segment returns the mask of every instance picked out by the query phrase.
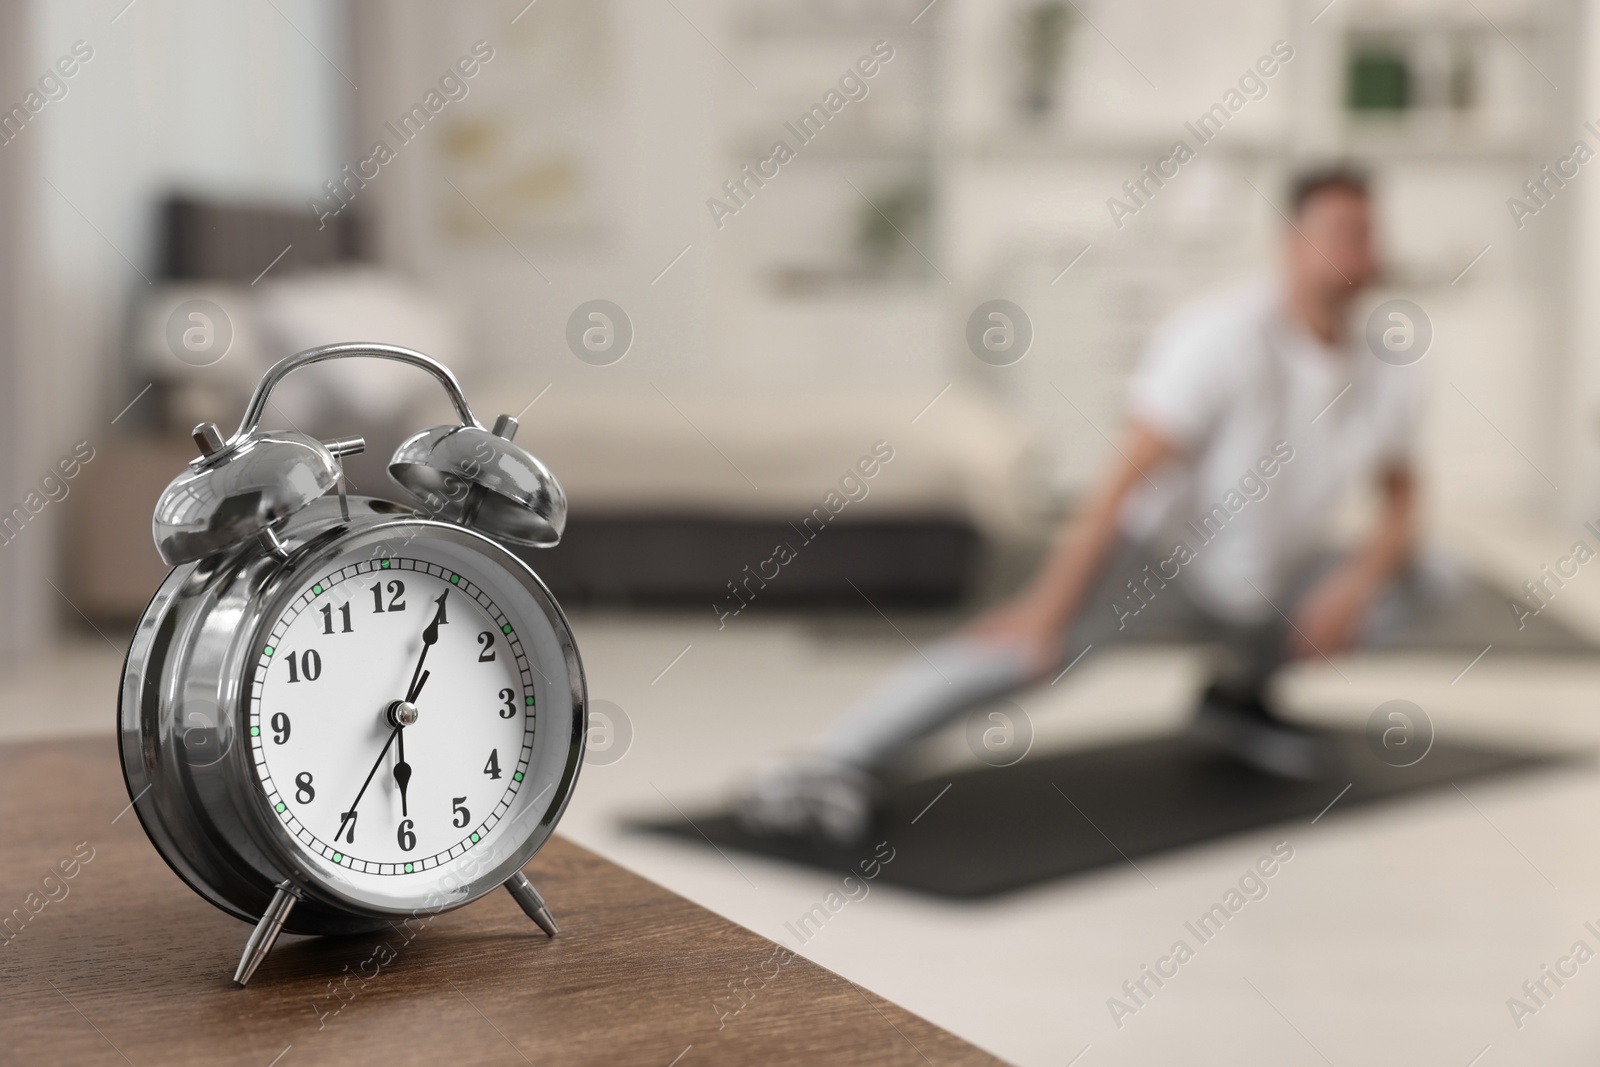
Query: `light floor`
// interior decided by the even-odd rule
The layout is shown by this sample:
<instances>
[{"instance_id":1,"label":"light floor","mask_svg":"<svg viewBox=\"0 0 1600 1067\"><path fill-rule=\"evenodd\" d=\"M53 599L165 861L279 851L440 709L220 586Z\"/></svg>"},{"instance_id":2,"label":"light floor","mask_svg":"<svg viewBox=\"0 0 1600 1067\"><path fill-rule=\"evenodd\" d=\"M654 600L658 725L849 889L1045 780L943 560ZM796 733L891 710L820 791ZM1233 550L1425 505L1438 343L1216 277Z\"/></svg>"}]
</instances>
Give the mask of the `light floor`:
<instances>
[{"instance_id":1,"label":"light floor","mask_svg":"<svg viewBox=\"0 0 1600 1067\"><path fill-rule=\"evenodd\" d=\"M1282 827L1169 856L1048 886L988 904L945 904L875 883L868 897L846 904L802 953L1018 1065L1114 1064L1565 1065L1600 1060L1600 963L1583 966L1518 1027L1506 1003L1581 940L1600 951L1584 922L1600 920L1600 775L1580 768L1454 790ZM761 758L796 747L909 648L883 620L736 619L719 632L709 610L700 616L581 615L574 620L594 697L622 707L633 727L632 747L617 763L587 766L562 833L764 935L797 946L786 925L819 902L837 880L760 859L621 832L619 818L712 805ZM1369 658L1304 670L1289 681L1294 706L1307 716L1359 725L1379 702L1401 696L1423 706L1444 738L1491 737L1516 745L1600 747L1600 661L1514 659L1491 652L1462 675L1466 657ZM1039 728L1038 750L1175 727L1183 713L1196 665L1181 652L1092 655L1063 684L1019 701ZM92 635L39 662L0 672L0 739L109 731L121 650ZM1159 956L1271 846L1288 840L1295 855L1271 881L1269 895L1245 909L1119 1028L1106 1003ZM1500 567L1535 574L1554 538L1502 537ZM1593 628L1600 579L1572 594L1573 621ZM759 994L729 1026L764 1010Z\"/></svg>"}]
</instances>

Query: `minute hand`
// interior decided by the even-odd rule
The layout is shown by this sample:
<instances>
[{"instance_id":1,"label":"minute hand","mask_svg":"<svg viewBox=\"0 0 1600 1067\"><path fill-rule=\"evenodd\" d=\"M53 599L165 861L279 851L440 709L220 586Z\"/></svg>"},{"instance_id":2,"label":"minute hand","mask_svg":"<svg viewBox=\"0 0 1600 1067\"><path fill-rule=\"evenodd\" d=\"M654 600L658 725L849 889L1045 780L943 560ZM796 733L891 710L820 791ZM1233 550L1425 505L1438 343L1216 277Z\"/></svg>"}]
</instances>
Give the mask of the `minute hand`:
<instances>
[{"instance_id":1,"label":"minute hand","mask_svg":"<svg viewBox=\"0 0 1600 1067\"><path fill-rule=\"evenodd\" d=\"M434 616L422 633L422 650L405 698L408 703L414 702L420 686L419 682L423 672L423 666L429 650L438 640L438 628L445 615L445 602L450 590L446 589L437 600L438 608Z\"/></svg>"}]
</instances>

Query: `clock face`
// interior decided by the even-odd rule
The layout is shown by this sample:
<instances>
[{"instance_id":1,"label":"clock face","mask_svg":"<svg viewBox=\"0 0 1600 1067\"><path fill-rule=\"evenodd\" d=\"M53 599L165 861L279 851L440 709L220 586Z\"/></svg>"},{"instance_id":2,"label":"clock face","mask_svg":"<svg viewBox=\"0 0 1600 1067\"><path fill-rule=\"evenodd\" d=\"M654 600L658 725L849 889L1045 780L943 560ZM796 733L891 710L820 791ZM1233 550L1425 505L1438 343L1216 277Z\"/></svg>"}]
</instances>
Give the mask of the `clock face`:
<instances>
[{"instance_id":1,"label":"clock face","mask_svg":"<svg viewBox=\"0 0 1600 1067\"><path fill-rule=\"evenodd\" d=\"M337 558L308 575L270 625L254 666L248 705L248 732L256 778L273 815L301 849L338 869L338 876L379 896L405 899L451 872L482 870L518 847L549 800L550 784L532 771L541 702L569 684L560 663L540 665L539 647L548 647L551 626L516 580L491 559L448 545L411 537Z\"/></svg>"}]
</instances>

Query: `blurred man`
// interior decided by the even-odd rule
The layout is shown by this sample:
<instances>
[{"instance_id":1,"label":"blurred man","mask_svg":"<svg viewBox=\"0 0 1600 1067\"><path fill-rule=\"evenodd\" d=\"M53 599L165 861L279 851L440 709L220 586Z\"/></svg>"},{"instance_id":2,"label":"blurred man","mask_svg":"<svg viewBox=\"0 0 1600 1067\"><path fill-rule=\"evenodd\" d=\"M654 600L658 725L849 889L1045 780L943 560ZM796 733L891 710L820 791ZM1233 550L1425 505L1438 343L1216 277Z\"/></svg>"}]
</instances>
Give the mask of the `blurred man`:
<instances>
[{"instance_id":1,"label":"blurred man","mask_svg":"<svg viewBox=\"0 0 1600 1067\"><path fill-rule=\"evenodd\" d=\"M1413 599L1404 575L1413 547L1417 491L1410 456L1419 399L1417 371L1377 360L1347 320L1354 300L1377 273L1369 185L1357 171L1329 169L1303 175L1294 183L1279 275L1183 312L1158 332L1132 382L1125 434L1097 488L1063 533L1033 580L1020 594L908 662L834 725L812 754L760 777L741 800L746 826L762 833L815 834L847 844L868 830L877 784L911 743L973 708L1054 677L1086 651L1128 640L1187 640L1216 648L1212 677L1198 703L1193 731L1268 773L1303 778L1318 776L1323 755L1315 736L1277 717L1269 700L1269 683L1292 658L1329 657L1371 637L1378 620ZM1357 548L1340 558L1325 556L1322 536L1334 507L1358 484L1375 480L1381 499L1376 520Z\"/></svg>"}]
</instances>

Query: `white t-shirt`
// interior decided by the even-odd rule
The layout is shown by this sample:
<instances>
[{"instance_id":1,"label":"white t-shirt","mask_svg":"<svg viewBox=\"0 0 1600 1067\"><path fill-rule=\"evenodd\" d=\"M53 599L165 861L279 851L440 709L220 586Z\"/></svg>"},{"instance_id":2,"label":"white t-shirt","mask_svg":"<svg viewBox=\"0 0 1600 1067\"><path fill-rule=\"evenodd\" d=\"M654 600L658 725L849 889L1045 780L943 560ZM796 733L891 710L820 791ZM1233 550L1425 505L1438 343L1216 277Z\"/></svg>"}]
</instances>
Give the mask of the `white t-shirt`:
<instances>
[{"instance_id":1,"label":"white t-shirt","mask_svg":"<svg viewBox=\"0 0 1600 1067\"><path fill-rule=\"evenodd\" d=\"M1164 559L1177 555L1167 574L1180 564L1185 586L1202 606L1237 622L1256 622L1291 608L1283 600L1288 584L1321 547L1330 514L1350 488L1374 478L1387 466L1409 460L1422 396L1420 367L1386 365L1365 348L1360 329L1351 330L1345 346L1328 346L1289 315L1281 285L1256 281L1180 313L1158 330L1130 387L1130 416L1178 446L1181 455L1155 471L1126 502L1121 518L1124 532Z\"/></svg>"}]
</instances>

